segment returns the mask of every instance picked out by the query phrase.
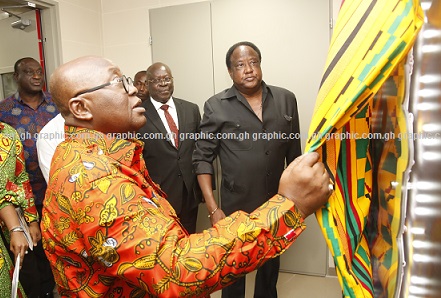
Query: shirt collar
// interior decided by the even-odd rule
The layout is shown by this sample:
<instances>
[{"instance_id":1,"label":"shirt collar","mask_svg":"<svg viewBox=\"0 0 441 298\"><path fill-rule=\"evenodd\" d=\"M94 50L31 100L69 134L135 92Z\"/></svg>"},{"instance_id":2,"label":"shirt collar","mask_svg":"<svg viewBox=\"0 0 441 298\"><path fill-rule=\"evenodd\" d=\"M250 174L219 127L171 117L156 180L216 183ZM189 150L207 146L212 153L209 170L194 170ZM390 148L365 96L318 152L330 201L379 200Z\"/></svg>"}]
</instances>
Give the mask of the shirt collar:
<instances>
[{"instance_id":1,"label":"shirt collar","mask_svg":"<svg viewBox=\"0 0 441 298\"><path fill-rule=\"evenodd\" d=\"M169 108L176 109L175 104L172 98L172 97L165 103L164 104L157 101L150 97L150 101L151 101L156 110L158 110L160 109L162 105L166 104L169 105Z\"/></svg>"},{"instance_id":2,"label":"shirt collar","mask_svg":"<svg viewBox=\"0 0 441 298\"><path fill-rule=\"evenodd\" d=\"M44 100L47 103L49 103L49 98L46 92L42 91L41 90L42 96L42 102L41 100L40 105ZM18 90L14 95L14 96L17 100L18 102L23 103L24 103L20 96Z\"/></svg>"},{"instance_id":3,"label":"shirt collar","mask_svg":"<svg viewBox=\"0 0 441 298\"><path fill-rule=\"evenodd\" d=\"M116 133L112 134L105 134L95 130L65 125L66 139L84 145L89 153L95 151L99 155L104 155L109 157L130 167L142 154L143 146L143 142L136 139L123 139L124 135Z\"/></svg>"},{"instance_id":4,"label":"shirt collar","mask_svg":"<svg viewBox=\"0 0 441 298\"><path fill-rule=\"evenodd\" d=\"M238 91L236 87L233 85L230 89L229 88L221 98L222 99L228 99L236 97L236 98L240 99L244 98L242 94ZM272 94L271 90L268 86L263 80L261 84L261 85L263 89L263 98L265 101L265 97L266 99L268 93L270 93Z\"/></svg>"}]
</instances>

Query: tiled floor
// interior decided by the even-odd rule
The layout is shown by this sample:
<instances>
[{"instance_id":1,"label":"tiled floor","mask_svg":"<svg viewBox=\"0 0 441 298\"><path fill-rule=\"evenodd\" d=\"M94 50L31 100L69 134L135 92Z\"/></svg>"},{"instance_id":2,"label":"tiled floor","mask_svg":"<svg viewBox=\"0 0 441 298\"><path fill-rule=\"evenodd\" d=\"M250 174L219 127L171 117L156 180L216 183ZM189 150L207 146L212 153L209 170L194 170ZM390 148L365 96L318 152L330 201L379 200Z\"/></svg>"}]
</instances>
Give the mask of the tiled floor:
<instances>
[{"instance_id":1,"label":"tiled floor","mask_svg":"<svg viewBox=\"0 0 441 298\"><path fill-rule=\"evenodd\" d=\"M278 290L278 297L281 298L335 298L341 298L342 294L340 286L336 277L322 277L285 273L280 273L277 286ZM247 275L246 290L246 298L252 298L253 296L254 283L255 273L251 273ZM210 298L221 298L221 290L212 294Z\"/></svg>"},{"instance_id":2,"label":"tiled floor","mask_svg":"<svg viewBox=\"0 0 441 298\"><path fill-rule=\"evenodd\" d=\"M322 277L285 273L280 273L278 281L278 298L295 298L299 297L304 298L341 298L342 296L340 287L336 277ZM255 272L254 272L247 275L246 288L246 298L252 298L253 295ZM211 294L211 298L221 298L221 291ZM54 297L56 298L60 297L56 291L54 291Z\"/></svg>"}]
</instances>

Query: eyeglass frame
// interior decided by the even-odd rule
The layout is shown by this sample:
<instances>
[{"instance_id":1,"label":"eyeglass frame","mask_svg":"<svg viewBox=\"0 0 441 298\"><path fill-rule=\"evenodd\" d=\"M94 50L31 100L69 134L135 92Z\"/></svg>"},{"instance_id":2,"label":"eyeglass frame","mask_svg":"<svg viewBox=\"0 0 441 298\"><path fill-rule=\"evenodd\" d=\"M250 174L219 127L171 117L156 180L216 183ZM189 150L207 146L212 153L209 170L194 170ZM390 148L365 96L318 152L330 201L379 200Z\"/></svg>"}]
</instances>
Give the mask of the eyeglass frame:
<instances>
[{"instance_id":1,"label":"eyeglass frame","mask_svg":"<svg viewBox=\"0 0 441 298\"><path fill-rule=\"evenodd\" d=\"M81 91L77 93L74 97L77 97L83 94L93 92L108 86L119 83L121 82L126 93L129 94L129 87L130 85L134 86L134 82L133 81L130 77L125 77L127 76L123 75L120 77L116 78L111 81L92 88Z\"/></svg>"},{"instance_id":2,"label":"eyeglass frame","mask_svg":"<svg viewBox=\"0 0 441 298\"><path fill-rule=\"evenodd\" d=\"M164 77L166 78L156 79L147 80L147 82L154 84L154 85L158 85L163 82L168 85L169 84L173 81L173 77Z\"/></svg>"}]
</instances>

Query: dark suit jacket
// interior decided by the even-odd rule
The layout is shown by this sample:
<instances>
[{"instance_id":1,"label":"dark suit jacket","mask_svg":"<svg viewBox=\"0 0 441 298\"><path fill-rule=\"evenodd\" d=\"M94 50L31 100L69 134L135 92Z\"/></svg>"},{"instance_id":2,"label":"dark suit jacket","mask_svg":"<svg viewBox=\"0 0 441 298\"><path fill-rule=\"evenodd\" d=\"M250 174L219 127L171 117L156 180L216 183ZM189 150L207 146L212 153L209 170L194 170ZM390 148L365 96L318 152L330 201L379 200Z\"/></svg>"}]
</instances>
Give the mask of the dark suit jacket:
<instances>
[{"instance_id":1,"label":"dark suit jacket","mask_svg":"<svg viewBox=\"0 0 441 298\"><path fill-rule=\"evenodd\" d=\"M168 200L179 215L183 211L195 208L201 200L202 195L192 166L192 154L195 147L195 140L194 136L197 136L200 130L199 126L201 118L199 108L196 104L180 99L172 97L177 110L178 120L178 124L180 137L178 149L174 147L170 140L166 139L167 133L166 129L150 99L144 100L143 105L146 109L145 114L148 122L139 130L140 140L144 141L144 146L143 155L150 175L153 181L159 184L161 188L167 195ZM188 198L183 198L184 186L188 195Z\"/></svg>"}]
</instances>

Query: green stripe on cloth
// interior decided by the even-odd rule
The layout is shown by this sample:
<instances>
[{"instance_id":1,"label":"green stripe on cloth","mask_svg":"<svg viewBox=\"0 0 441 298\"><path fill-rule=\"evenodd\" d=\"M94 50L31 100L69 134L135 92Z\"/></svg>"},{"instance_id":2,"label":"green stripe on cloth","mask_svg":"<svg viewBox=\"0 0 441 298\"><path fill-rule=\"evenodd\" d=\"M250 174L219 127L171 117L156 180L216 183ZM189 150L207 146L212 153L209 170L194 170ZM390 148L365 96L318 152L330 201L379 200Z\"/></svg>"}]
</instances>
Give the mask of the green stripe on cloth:
<instances>
[{"instance_id":1,"label":"green stripe on cloth","mask_svg":"<svg viewBox=\"0 0 441 298\"><path fill-rule=\"evenodd\" d=\"M335 191L326 206L316 212L316 216L334 260L338 277L345 297L374 297L374 288L372 259L381 266L379 274L380 282L385 289L383 293L392 294L393 276L396 272L398 258L386 240L395 233L387 229L387 222L369 216L374 187L379 190L372 182L379 177L371 157L371 140L360 137L371 132L374 96L397 67L398 63L405 59L423 23L423 14L418 0L346 0L342 5L332 38L310 128L305 151L318 151L335 184ZM388 221L399 210L397 202L385 203L381 200L375 210L381 214L388 214L384 218ZM384 237L371 237L366 231L369 224L380 225L386 227L383 231ZM391 195L395 197L396 193L382 187L383 197ZM386 258L378 258L383 251ZM369 244L375 243L373 252ZM397 223L392 220L393 226L397 228ZM386 166L393 171L393 165ZM373 225L372 230L379 230Z\"/></svg>"}]
</instances>

